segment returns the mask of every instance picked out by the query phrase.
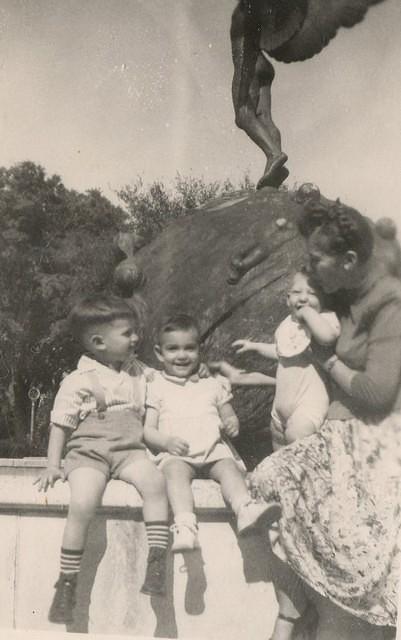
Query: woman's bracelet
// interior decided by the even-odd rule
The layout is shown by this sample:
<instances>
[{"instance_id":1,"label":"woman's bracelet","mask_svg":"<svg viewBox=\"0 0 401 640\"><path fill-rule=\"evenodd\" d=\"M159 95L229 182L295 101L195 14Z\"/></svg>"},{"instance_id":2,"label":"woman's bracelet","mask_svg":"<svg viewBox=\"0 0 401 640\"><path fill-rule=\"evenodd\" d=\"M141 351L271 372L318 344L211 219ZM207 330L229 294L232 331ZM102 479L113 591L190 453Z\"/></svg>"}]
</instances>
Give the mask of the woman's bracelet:
<instances>
[{"instance_id":1,"label":"woman's bracelet","mask_svg":"<svg viewBox=\"0 0 401 640\"><path fill-rule=\"evenodd\" d=\"M339 360L338 356L335 354L334 354L326 361L324 369L329 373L331 372L334 366Z\"/></svg>"}]
</instances>

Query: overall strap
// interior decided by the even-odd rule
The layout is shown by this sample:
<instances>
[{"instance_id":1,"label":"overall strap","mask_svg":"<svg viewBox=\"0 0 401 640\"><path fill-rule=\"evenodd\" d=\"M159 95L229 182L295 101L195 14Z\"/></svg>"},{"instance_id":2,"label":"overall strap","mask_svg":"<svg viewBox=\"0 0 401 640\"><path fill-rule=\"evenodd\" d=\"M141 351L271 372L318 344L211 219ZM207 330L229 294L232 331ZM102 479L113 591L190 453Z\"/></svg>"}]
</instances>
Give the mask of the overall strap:
<instances>
[{"instance_id":1,"label":"overall strap","mask_svg":"<svg viewBox=\"0 0 401 640\"><path fill-rule=\"evenodd\" d=\"M100 384L98 377L96 373L91 371L87 374L91 382L92 392L97 404L97 408L96 408L98 412L106 412L107 408L105 396L103 389Z\"/></svg>"}]
</instances>

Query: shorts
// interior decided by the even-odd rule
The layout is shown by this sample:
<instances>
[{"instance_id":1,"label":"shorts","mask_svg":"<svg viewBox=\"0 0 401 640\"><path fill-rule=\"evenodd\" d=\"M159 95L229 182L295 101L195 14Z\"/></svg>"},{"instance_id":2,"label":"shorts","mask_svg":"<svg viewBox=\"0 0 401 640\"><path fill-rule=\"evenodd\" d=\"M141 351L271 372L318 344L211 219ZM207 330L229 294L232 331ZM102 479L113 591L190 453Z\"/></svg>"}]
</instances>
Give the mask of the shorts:
<instances>
[{"instance_id":1,"label":"shorts","mask_svg":"<svg viewBox=\"0 0 401 640\"><path fill-rule=\"evenodd\" d=\"M148 458L143 440L143 429L141 417L134 410L122 410L120 411L92 412L82 421L72 435L67 444L67 452L64 463L64 469L66 477L75 469L83 467L89 467L99 470L108 478L118 478L123 468L134 462Z\"/></svg>"}]
</instances>

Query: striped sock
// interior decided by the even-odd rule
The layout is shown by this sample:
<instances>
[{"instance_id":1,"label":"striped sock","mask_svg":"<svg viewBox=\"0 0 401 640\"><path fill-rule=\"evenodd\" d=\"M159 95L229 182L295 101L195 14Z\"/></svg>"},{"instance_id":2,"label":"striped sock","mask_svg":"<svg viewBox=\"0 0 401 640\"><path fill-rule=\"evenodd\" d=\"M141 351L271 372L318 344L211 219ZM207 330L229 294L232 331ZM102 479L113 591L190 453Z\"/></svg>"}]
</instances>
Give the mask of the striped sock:
<instances>
[{"instance_id":1,"label":"striped sock","mask_svg":"<svg viewBox=\"0 0 401 640\"><path fill-rule=\"evenodd\" d=\"M73 550L69 549L61 548L60 563L60 569L61 573L71 575L79 573L80 569L81 560L83 555L83 550Z\"/></svg>"},{"instance_id":2,"label":"striped sock","mask_svg":"<svg viewBox=\"0 0 401 640\"><path fill-rule=\"evenodd\" d=\"M166 549L168 545L169 533L169 529L167 521L152 521L150 522L145 522L148 544L149 548L152 547L157 547L161 548Z\"/></svg>"}]
</instances>

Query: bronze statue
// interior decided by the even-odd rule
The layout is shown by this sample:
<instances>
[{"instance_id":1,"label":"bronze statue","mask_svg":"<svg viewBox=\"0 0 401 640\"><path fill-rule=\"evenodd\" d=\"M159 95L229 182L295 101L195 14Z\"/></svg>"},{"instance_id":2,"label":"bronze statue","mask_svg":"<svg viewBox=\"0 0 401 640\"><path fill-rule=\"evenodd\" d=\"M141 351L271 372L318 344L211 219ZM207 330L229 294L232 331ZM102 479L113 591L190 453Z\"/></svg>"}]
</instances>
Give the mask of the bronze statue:
<instances>
[{"instance_id":1,"label":"bronze statue","mask_svg":"<svg viewBox=\"0 0 401 640\"><path fill-rule=\"evenodd\" d=\"M240 0L232 15L231 34L232 52L234 65L233 94L236 123L264 152L267 160L264 174L258 183L257 188L269 186L278 188L290 173L285 165L288 157L282 150L280 132L272 119L271 110L271 86L274 76L274 69L268 57L287 63L305 60L320 52L336 34L339 27L351 27L361 21L370 5L376 4L384 0Z\"/></svg>"}]
</instances>

